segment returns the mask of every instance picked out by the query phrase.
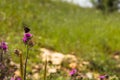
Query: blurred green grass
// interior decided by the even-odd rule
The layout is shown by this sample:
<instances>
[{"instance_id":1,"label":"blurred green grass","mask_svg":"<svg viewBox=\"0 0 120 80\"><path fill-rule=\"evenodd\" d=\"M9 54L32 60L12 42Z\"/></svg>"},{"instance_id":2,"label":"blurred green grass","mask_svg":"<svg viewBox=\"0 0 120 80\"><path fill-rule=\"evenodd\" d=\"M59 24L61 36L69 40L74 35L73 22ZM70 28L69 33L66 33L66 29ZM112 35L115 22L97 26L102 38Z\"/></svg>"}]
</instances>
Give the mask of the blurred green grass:
<instances>
[{"instance_id":1,"label":"blurred green grass","mask_svg":"<svg viewBox=\"0 0 120 80\"><path fill-rule=\"evenodd\" d=\"M38 54L40 54L39 49L40 47L45 46L54 48L56 50L66 54L74 52L78 57L87 60L94 62L96 66L97 67L93 66L94 69L99 70L100 70L101 67L102 69L100 72L106 73L104 72L107 72L111 74L118 74L119 76L119 72L115 71L115 69L117 70L116 66L119 62L116 61L110 58L115 51L120 51L120 36L119 38L120 31L120 27L119 20L120 22L120 17L119 13L115 12L111 14L105 15L104 15L99 11L95 9L85 9L81 8L78 6L64 2L64 3L59 1L51 2L53 1L35 0L15 0L17 1L9 0L1 0L0 3L0 36L2 41L2 39L6 41L7 41L9 45L9 51L13 53L14 48L18 48L22 50L24 49L24 44L22 43L23 29L22 23L24 23L30 26L31 32L34 36L33 38L36 44L31 53L31 54L34 58ZM31 57L31 63L34 62L38 63L40 59L33 59ZM13 60L17 62L17 58L15 58L13 54L12 56Z\"/></svg>"}]
</instances>

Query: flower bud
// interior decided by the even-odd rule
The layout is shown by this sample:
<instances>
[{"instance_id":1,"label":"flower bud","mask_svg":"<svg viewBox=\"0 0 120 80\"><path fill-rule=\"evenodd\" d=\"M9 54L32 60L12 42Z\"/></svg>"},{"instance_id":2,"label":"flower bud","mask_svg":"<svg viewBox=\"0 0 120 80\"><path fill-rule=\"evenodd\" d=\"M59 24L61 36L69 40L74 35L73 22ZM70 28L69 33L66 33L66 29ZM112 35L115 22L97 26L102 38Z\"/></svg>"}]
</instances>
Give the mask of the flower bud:
<instances>
[{"instance_id":1,"label":"flower bud","mask_svg":"<svg viewBox=\"0 0 120 80\"><path fill-rule=\"evenodd\" d=\"M16 49L15 48L14 52L18 57L21 53L20 50Z\"/></svg>"},{"instance_id":2,"label":"flower bud","mask_svg":"<svg viewBox=\"0 0 120 80\"><path fill-rule=\"evenodd\" d=\"M32 47L34 46L34 42L31 40L29 40L28 44L31 48Z\"/></svg>"}]
</instances>

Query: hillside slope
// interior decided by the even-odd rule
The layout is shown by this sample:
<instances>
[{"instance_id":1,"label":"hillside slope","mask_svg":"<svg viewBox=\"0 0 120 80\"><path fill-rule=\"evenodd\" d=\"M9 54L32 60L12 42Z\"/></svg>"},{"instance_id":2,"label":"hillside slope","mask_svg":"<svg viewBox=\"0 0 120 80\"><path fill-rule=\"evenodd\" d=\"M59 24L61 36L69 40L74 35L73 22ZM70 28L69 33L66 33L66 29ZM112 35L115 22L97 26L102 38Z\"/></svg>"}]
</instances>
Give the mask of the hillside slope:
<instances>
[{"instance_id":1,"label":"hillside slope","mask_svg":"<svg viewBox=\"0 0 120 80\"><path fill-rule=\"evenodd\" d=\"M117 51L119 52L120 48L120 36L119 38L120 30L120 26L119 22L120 20L119 16L120 17L119 13L108 14L107 16L103 15L101 12L94 9L84 9L72 4L65 3L58 1L50 1L44 0L46 1L40 0L19 0L15 1L11 0L6 0L2 1L2 0L0 2L0 37L8 42L10 49L11 52L15 49L13 48L20 47L22 50L24 45L19 46L22 42L21 37L22 39L23 32L23 28L22 24L24 23L28 25L30 27L31 31L34 35L34 40L36 44L36 45L33 50L37 52L35 53L39 53L38 48L43 47L49 47L66 54L70 53L74 53L76 55L80 58L82 57L83 59L88 60L94 63L95 65L96 66L92 66L97 70L99 70L101 66L102 71L106 72L110 72L110 74L120 74L116 71L120 68L115 66L119 65L118 64L120 59L117 61L112 59L111 56L113 56L114 52ZM37 54L30 54L34 56Z\"/></svg>"}]
</instances>

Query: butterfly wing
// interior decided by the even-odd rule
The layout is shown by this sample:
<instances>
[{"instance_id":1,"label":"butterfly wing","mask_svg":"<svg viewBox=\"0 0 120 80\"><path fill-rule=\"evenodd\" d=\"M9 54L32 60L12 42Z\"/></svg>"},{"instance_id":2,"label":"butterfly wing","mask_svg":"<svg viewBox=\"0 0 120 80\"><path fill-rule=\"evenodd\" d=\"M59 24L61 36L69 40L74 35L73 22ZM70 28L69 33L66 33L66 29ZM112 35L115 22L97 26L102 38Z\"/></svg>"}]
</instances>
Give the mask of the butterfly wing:
<instances>
[{"instance_id":1,"label":"butterfly wing","mask_svg":"<svg viewBox=\"0 0 120 80\"><path fill-rule=\"evenodd\" d=\"M30 31L30 29L25 25L24 24L24 29L25 33L31 32Z\"/></svg>"}]
</instances>

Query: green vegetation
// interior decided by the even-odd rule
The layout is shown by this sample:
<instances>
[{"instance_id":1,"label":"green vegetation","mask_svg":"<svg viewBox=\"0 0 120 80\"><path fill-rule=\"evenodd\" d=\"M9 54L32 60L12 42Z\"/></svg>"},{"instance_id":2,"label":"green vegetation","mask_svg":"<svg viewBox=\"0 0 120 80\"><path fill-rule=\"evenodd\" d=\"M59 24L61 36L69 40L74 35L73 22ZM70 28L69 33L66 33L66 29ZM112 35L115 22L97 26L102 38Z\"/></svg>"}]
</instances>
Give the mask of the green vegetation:
<instances>
[{"instance_id":1,"label":"green vegetation","mask_svg":"<svg viewBox=\"0 0 120 80\"><path fill-rule=\"evenodd\" d=\"M84 9L72 4L65 3L57 1L54 2L45 0L47 1L46 2L38 0L15 0L17 1L9 0L1 0L0 3L0 39L8 42L10 48L10 52L13 52L15 48L20 48L22 51L25 47L22 41L23 32L23 28L22 24L24 23L27 24L30 28L31 29L31 33L33 33L35 44L34 48L30 55L34 56L30 59L30 60L29 64L36 63L40 62L40 59L34 58L37 57L35 56L40 54L39 49L41 47L50 47L65 54L73 53L79 57L77 58L82 58L82 59L90 61L92 63L90 67L92 69L97 71L101 73L106 73L112 75L118 75L120 78L120 73L118 65L120 60L114 60L112 57L113 55L117 50L119 53L120 49L120 36L119 38L120 32L120 25L119 20L120 22L120 17L119 13L115 12L111 14L105 15L103 15L100 11L93 9ZM18 60L12 53L12 57L13 61L18 61ZM62 80L60 76L58 80Z\"/></svg>"},{"instance_id":2,"label":"green vegetation","mask_svg":"<svg viewBox=\"0 0 120 80\"><path fill-rule=\"evenodd\" d=\"M117 10L118 9L119 1L120 0L99 0L95 1L97 0L92 0L92 1L96 7L96 8L101 9L104 13L108 12L112 12Z\"/></svg>"}]
</instances>

